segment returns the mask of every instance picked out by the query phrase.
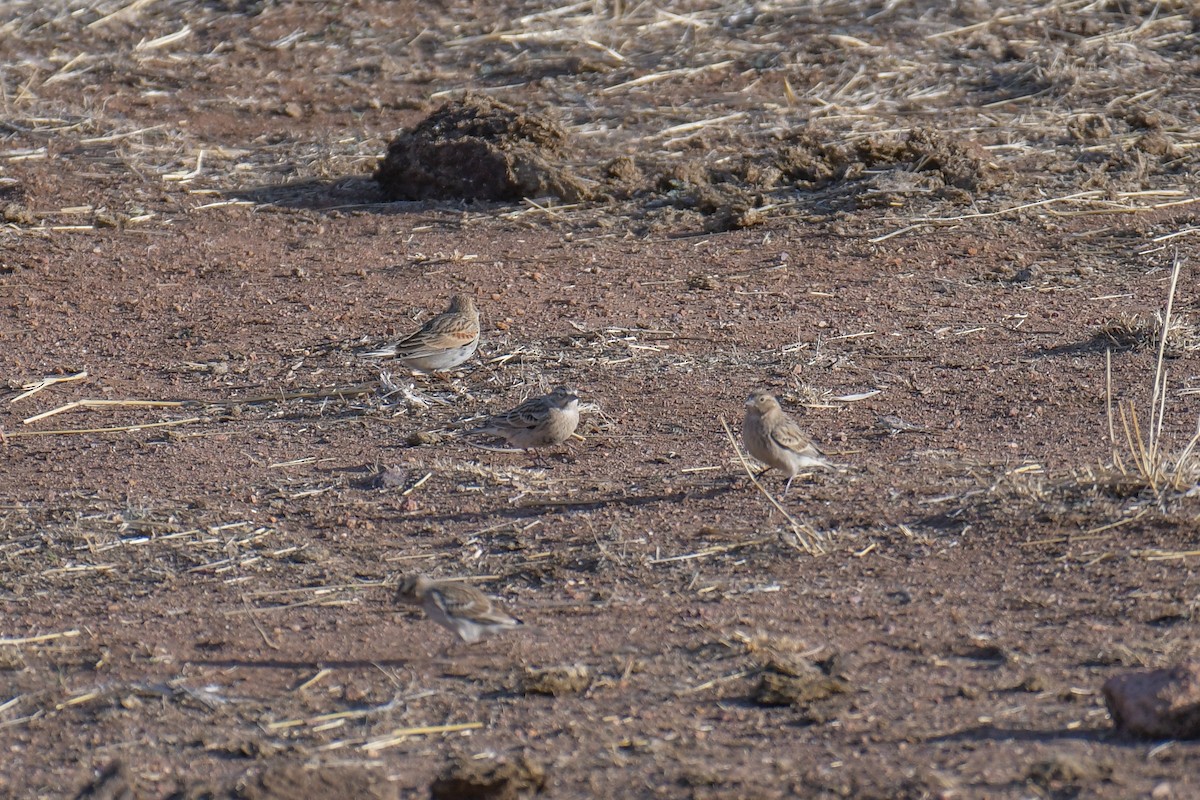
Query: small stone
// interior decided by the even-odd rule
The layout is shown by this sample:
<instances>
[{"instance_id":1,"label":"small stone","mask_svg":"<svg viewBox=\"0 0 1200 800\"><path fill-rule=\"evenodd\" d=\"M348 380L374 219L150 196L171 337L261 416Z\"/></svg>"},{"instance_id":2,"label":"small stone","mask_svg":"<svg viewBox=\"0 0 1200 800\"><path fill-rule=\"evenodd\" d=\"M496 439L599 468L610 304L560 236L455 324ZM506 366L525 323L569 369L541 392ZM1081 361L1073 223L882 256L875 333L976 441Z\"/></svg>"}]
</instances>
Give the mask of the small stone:
<instances>
[{"instance_id":1,"label":"small stone","mask_svg":"<svg viewBox=\"0 0 1200 800\"><path fill-rule=\"evenodd\" d=\"M375 488L384 489L391 489L403 487L407 482L409 477L409 471L400 467L390 466L377 473L374 477L373 484Z\"/></svg>"},{"instance_id":2,"label":"small stone","mask_svg":"<svg viewBox=\"0 0 1200 800\"><path fill-rule=\"evenodd\" d=\"M1107 707L1116 727L1133 736L1154 739L1200 739L1200 662L1188 662L1170 668L1121 674L1109 679L1102 688Z\"/></svg>"}]
</instances>

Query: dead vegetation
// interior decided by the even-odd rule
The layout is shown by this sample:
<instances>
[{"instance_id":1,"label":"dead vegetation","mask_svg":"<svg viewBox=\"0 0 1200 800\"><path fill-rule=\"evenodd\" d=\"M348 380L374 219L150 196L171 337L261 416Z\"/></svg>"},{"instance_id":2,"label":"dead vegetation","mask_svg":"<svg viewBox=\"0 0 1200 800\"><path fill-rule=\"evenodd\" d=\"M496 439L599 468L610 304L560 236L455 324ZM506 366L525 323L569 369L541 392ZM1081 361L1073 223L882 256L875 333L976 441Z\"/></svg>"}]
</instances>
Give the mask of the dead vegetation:
<instances>
[{"instance_id":1,"label":"dead vegetation","mask_svg":"<svg viewBox=\"0 0 1200 800\"><path fill-rule=\"evenodd\" d=\"M668 9L583 3L546 11L482 5L452 32L438 25L434 9L410 9L418 36L398 47L377 2L363 1L299 10L286 4L227 4L11 3L3 28L5 146L0 162L12 168L60 152L115 180L127 166L193 207L220 208L249 197L256 205L361 206L381 199L363 180L394 142L378 173L386 197L416 199L559 197L578 224L604 224L595 203L633 201L639 217L663 225L680 213L699 214L710 231L756 225L766 218L880 208L879 232L902 228L909 217L954 218L945 210L969 202L983 215L1015 207L1055 214L1145 210L1191 201L1186 177L1196 164L1197 112L1180 86L1194 52L1192 11L1185 3L1113 7L1079 0L985 6L885 8L868 2L748 7L719 2ZM113 180L97 180L92 199L72 207L48 208L14 176L3 175L10 202L9 232L88 230L111 218L138 229L162 224L171 212L160 201L115 192ZM247 92L227 102L264 122L254 141L226 142L162 119L212 107L205 81L236 83ZM117 102L80 107L70 99L113 74L129 76ZM354 132L329 135L307 123L326 110L344 116ZM278 79L256 81L254 50L266 50L281 66ZM660 91L706 94L703 105L658 103ZM502 131L508 142L529 142L503 156L487 140ZM522 129L494 125L506 112L512 120L543 120ZM408 129L412 112L442 106L426 122ZM951 109L954 126L928 124ZM77 44L69 53L52 46L67 39ZM449 176L469 164L473 179ZM563 97L595 99L563 105Z\"/></svg>"},{"instance_id":2,"label":"dead vegetation","mask_svg":"<svg viewBox=\"0 0 1200 800\"><path fill-rule=\"evenodd\" d=\"M1169 327L1164 330L1164 319L1161 311L1157 311L1152 315L1133 313L1124 313L1099 327L1096 335L1113 350L1138 350L1157 353L1161 344L1164 357L1175 358L1200 349L1200 330L1188 315L1176 315L1170 322Z\"/></svg>"},{"instance_id":3,"label":"dead vegetation","mask_svg":"<svg viewBox=\"0 0 1200 800\"><path fill-rule=\"evenodd\" d=\"M1200 416L1195 432L1186 443L1171 445L1164 441L1163 429L1168 390L1168 377L1164 360L1171 342L1180 347L1180 340L1194 335L1194 330L1173 316L1177 286L1183 265L1177 254L1171 273L1165 308L1157 317L1159 321L1157 354L1149 402L1140 416L1134 401L1118 402L1114 413L1111 358L1106 362L1107 410L1109 440L1112 447L1112 468L1128 480L1136 474L1148 489L1159 497L1167 490L1177 493L1191 491L1200 485L1200 455L1196 449L1200 441Z\"/></svg>"},{"instance_id":4,"label":"dead vegetation","mask_svg":"<svg viewBox=\"0 0 1200 800\"><path fill-rule=\"evenodd\" d=\"M429 790L440 796L525 796L575 783L612 796L633 785L705 796L914 796L971 790L1149 792L1172 770L1186 793L1191 774L1109 741L1086 650L1103 638L1153 661L1193 648L1196 437L1174 435L1196 389L1194 308L1137 314L1156 252L1195 241L1197 15L1184 2L908 3L467 4L16 0L0 19L0 280L15 323L4 331L9 364L0 558L5 619L0 727L17 781L46 790L73 768L135 793L202 792L202 771L252 797ZM759 483L720 427L736 386L766 379L813 407L849 468L784 505ZM430 385L361 370L347 344L409 315L415 303L450 286L478 289L493 314L481 359L465 376ZM440 652L386 603L388 576L414 567L501 581L542 631L480 651ZM508 407L561 376L585 381L595 396L577 443L542 465L466 447L454 433L487 408ZM1035 368L1028 354L1090 336L1130 357L1116 374L1107 440L1090 425L1103 372L1098 349ZM1066 745L1115 752L1123 783L1016 763L1013 740L1032 758ZM1004 672L1036 662L1064 691ZM806 648L795 631L856 653L852 672L824 644ZM1153 388L1135 368L1140 354L1158 356ZM713 630L767 629L712 644ZM966 632L1004 643L957 649Z\"/></svg>"}]
</instances>

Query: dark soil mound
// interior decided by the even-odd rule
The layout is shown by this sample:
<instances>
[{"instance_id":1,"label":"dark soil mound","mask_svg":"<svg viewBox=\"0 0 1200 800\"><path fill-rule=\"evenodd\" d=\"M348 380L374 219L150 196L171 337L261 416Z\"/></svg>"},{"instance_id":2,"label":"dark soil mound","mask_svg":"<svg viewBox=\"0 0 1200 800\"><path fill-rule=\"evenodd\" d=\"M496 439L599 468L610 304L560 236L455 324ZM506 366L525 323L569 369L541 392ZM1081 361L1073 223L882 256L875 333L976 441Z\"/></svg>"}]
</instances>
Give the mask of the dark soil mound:
<instances>
[{"instance_id":1,"label":"dark soil mound","mask_svg":"<svg viewBox=\"0 0 1200 800\"><path fill-rule=\"evenodd\" d=\"M991 163L986 151L975 142L951 136L926 128L914 128L903 138L887 135L873 135L848 145L823 143L819 137L807 131L802 131L785 144L773 161L782 183L791 182L799 188L811 188L860 179L867 179L860 192L870 196L880 182L894 184L893 192L900 195L927 192L967 200L994 188L1003 181L1004 172Z\"/></svg>"},{"instance_id":2,"label":"dark soil mound","mask_svg":"<svg viewBox=\"0 0 1200 800\"><path fill-rule=\"evenodd\" d=\"M374 176L387 198L394 200L516 200L526 197L554 195L572 203L589 195L585 187L561 165L569 148L569 138L560 125L544 117L524 113L484 96L468 95L461 100L444 105L412 129L401 134L389 144L387 155Z\"/></svg>"}]
</instances>

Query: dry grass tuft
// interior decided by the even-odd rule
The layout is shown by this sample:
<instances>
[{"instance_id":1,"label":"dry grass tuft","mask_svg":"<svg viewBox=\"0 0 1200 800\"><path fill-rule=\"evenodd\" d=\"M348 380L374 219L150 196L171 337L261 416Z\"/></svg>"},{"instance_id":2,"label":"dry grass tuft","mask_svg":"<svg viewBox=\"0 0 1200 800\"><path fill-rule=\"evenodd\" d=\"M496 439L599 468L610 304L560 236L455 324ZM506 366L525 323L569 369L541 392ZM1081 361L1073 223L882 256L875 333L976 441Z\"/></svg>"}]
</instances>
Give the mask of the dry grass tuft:
<instances>
[{"instance_id":1,"label":"dry grass tuft","mask_svg":"<svg viewBox=\"0 0 1200 800\"><path fill-rule=\"evenodd\" d=\"M1126 479L1136 479L1159 498L1167 491L1183 492L1200 484L1200 456L1196 449L1200 441L1200 419L1195 432L1182 448L1174 451L1163 439L1163 427L1167 390L1167 374L1164 362L1173 330L1177 331L1186 329L1176 325L1172 313L1182 262L1177 255L1173 265L1165 310L1159 315L1158 352L1149 405L1141 416L1132 400L1117 402L1114 410L1112 386L1111 352L1106 359L1107 416L1110 443L1112 448L1112 468ZM1117 418L1120 423L1119 433L1116 422Z\"/></svg>"},{"instance_id":2,"label":"dry grass tuft","mask_svg":"<svg viewBox=\"0 0 1200 800\"><path fill-rule=\"evenodd\" d=\"M1200 328L1187 315L1179 315L1171 319L1169 327L1164 326L1163 312L1157 311L1152 316L1135 313L1125 313L1099 327L1096 332L1096 337L1108 342L1114 349L1125 350L1156 351L1165 332L1164 357L1174 358L1200 349Z\"/></svg>"}]
</instances>

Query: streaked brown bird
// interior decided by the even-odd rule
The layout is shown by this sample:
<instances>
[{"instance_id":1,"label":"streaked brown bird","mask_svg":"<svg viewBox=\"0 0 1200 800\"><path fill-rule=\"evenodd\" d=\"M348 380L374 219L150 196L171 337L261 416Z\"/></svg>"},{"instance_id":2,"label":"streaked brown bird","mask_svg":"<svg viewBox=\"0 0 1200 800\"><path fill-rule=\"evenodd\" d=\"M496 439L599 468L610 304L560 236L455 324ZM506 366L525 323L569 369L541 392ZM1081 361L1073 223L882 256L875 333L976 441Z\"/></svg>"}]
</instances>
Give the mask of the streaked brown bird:
<instances>
[{"instance_id":1,"label":"streaked brown bird","mask_svg":"<svg viewBox=\"0 0 1200 800\"><path fill-rule=\"evenodd\" d=\"M464 294L455 294L447 311L432 318L418 330L399 341L361 355L365 358L395 358L408 368L429 372L439 372L452 369L467 361L477 350L480 336L479 313L472 298Z\"/></svg>"},{"instance_id":2,"label":"streaked brown bird","mask_svg":"<svg viewBox=\"0 0 1200 800\"><path fill-rule=\"evenodd\" d=\"M410 605L422 606L428 618L455 634L465 643L474 644L487 635L520 627L524 623L502 609L498 603L470 585L455 581L433 580L424 575L408 576L400 582L396 595L398 601Z\"/></svg>"},{"instance_id":3,"label":"streaked brown bird","mask_svg":"<svg viewBox=\"0 0 1200 800\"><path fill-rule=\"evenodd\" d=\"M784 493L785 498L794 478L806 468L834 468L790 415L784 412L776 398L766 391L757 391L748 396L742 431L744 445L751 455L771 468L777 468L784 472L788 478Z\"/></svg>"},{"instance_id":4,"label":"streaked brown bird","mask_svg":"<svg viewBox=\"0 0 1200 800\"><path fill-rule=\"evenodd\" d=\"M486 434L504 438L511 446L526 450L553 446L564 443L574 434L580 419L579 398L573 390L560 386L545 395L527 400L512 410L490 417L480 426L467 432L473 434Z\"/></svg>"}]
</instances>

